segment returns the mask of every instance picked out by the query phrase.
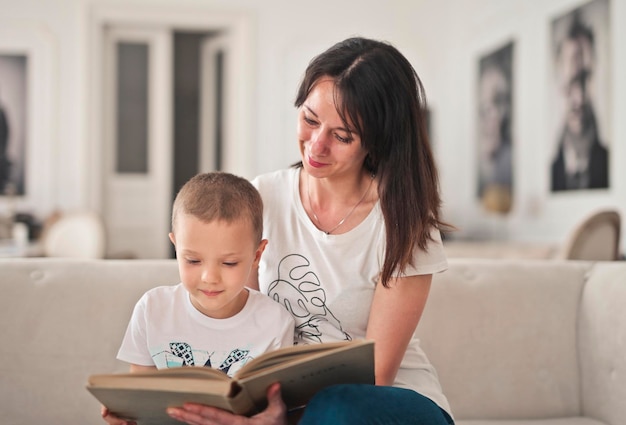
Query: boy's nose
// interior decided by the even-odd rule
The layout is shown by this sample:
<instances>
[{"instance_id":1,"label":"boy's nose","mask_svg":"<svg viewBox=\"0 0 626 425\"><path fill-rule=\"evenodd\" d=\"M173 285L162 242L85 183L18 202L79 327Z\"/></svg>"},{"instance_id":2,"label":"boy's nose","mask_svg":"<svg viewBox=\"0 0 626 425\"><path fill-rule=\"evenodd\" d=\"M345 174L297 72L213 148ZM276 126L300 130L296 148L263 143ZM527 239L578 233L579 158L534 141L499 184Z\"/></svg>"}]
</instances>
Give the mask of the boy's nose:
<instances>
[{"instance_id":1,"label":"boy's nose","mask_svg":"<svg viewBox=\"0 0 626 425\"><path fill-rule=\"evenodd\" d=\"M217 281L218 277L217 268L212 266L207 266L203 268L203 269L201 277L202 281L206 283L212 283Z\"/></svg>"}]
</instances>

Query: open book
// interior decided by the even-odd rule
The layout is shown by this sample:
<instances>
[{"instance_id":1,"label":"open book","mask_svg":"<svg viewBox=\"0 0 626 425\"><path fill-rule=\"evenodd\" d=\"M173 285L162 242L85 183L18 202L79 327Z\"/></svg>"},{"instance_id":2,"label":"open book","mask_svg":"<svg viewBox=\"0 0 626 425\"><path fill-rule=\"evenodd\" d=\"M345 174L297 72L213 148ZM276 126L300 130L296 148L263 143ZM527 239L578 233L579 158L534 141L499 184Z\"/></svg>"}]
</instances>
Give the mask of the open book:
<instances>
[{"instance_id":1,"label":"open book","mask_svg":"<svg viewBox=\"0 0 626 425\"><path fill-rule=\"evenodd\" d=\"M288 410L305 405L316 392L327 386L344 383L355 383L374 384L374 342L366 340L359 340L288 347L266 353L252 360L238 370L232 378L218 370L206 367L182 367L135 373L93 375L89 377L87 388L98 400L117 416L135 420L140 424L181 424L166 415L166 407L180 406L186 402L194 402L214 406L240 414L249 416L264 409L267 405L266 394L268 386L275 382L280 382L282 396Z\"/></svg>"}]
</instances>

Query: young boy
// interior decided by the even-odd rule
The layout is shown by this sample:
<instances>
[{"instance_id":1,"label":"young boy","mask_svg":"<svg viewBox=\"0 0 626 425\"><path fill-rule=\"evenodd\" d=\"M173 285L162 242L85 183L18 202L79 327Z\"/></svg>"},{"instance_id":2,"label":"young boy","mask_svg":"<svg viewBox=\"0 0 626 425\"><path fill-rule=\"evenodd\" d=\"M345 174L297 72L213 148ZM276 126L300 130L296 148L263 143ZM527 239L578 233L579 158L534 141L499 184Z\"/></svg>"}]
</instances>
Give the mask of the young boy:
<instances>
[{"instance_id":1,"label":"young boy","mask_svg":"<svg viewBox=\"0 0 626 425\"><path fill-rule=\"evenodd\" d=\"M262 219L263 205L259 192L246 180L228 173L216 172L196 175L181 188L175 199L172 212L172 228L169 237L175 248L181 281L178 285L157 287L145 293L136 305L118 354L117 358L130 364L131 372L148 369L184 366L206 366L222 370L230 376L249 360L267 351L293 345L294 321L290 313L267 296L245 286L251 273L257 266L268 240L262 239ZM102 417L111 424L130 423L113 416L103 406Z\"/></svg>"}]
</instances>

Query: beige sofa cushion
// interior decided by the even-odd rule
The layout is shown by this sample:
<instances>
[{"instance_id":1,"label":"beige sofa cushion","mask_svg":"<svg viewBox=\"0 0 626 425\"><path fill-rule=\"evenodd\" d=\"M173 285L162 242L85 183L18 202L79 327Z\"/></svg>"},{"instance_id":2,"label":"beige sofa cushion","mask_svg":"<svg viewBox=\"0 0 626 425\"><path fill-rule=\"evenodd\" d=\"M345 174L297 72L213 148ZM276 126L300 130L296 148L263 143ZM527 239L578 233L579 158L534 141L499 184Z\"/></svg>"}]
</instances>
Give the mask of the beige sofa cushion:
<instances>
[{"instance_id":1,"label":"beige sofa cushion","mask_svg":"<svg viewBox=\"0 0 626 425\"><path fill-rule=\"evenodd\" d=\"M178 283L178 275L175 261L133 260L137 262L85 260L51 259L34 261L11 259L12 264L0 273L1 288L0 309L4 318L0 351L0 395L2 415L1 423L13 425L33 425L42 423L41 418L46 418L46 424L104 424L99 414L99 404L84 388L89 374L101 372L127 371L128 366L114 359L134 305L144 291L153 286ZM22 369L18 374L16 366Z\"/></svg>"},{"instance_id":2,"label":"beige sofa cushion","mask_svg":"<svg viewBox=\"0 0 626 425\"><path fill-rule=\"evenodd\" d=\"M431 294L417 332L423 347L437 369L444 391L448 397L456 419L512 419L580 416L581 411L577 343L577 311L582 291L585 266L554 262L505 260L499 261L457 259L451 269L434 277Z\"/></svg>"}]
</instances>

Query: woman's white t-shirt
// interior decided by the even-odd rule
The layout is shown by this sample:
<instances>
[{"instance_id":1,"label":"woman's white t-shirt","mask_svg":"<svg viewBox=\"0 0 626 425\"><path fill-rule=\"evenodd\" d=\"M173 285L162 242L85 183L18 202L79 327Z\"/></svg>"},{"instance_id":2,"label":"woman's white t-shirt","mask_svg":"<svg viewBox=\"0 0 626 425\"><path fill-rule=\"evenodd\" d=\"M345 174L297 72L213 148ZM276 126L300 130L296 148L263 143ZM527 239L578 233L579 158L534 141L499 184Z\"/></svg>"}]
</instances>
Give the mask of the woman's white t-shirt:
<instances>
[{"instance_id":1,"label":"woman's white t-shirt","mask_svg":"<svg viewBox=\"0 0 626 425\"><path fill-rule=\"evenodd\" d=\"M252 181L261 194L264 204L264 237L269 241L262 257L259 272L259 289L285 307L294 316L296 323L295 343L310 343L360 339L365 338L370 308L374 292L384 262L385 232L382 212L378 203L358 226L344 234L328 235L316 227L305 212L299 193L299 169L291 168L258 176ZM429 398L450 414L449 404L441 389L436 372L421 348L417 337L412 337L393 386L412 389ZM427 252L417 249L414 255L414 266L408 266L403 275L408 276L441 272L448 267L439 231L432 231L434 241L429 244Z\"/></svg>"},{"instance_id":2,"label":"woman's white t-shirt","mask_svg":"<svg viewBox=\"0 0 626 425\"><path fill-rule=\"evenodd\" d=\"M294 321L290 314L282 307L260 292L248 288L249 294L245 307L234 316L223 319L217 319L206 316L195 308L190 301L188 292L182 284L157 287L146 292L136 304L117 356L119 360L138 365L155 366L160 369L184 366L204 366L221 370L231 376L247 362L265 352L293 345Z\"/></svg>"}]
</instances>

